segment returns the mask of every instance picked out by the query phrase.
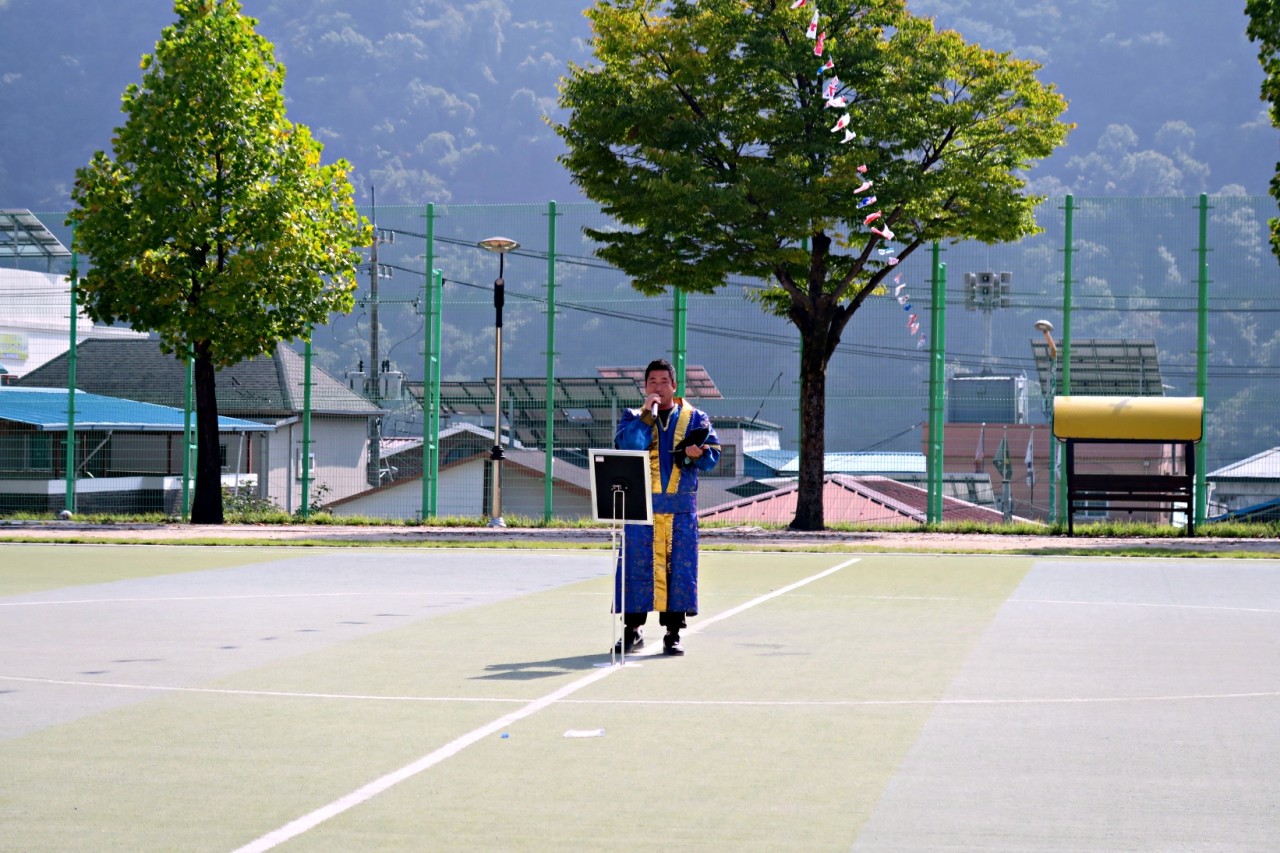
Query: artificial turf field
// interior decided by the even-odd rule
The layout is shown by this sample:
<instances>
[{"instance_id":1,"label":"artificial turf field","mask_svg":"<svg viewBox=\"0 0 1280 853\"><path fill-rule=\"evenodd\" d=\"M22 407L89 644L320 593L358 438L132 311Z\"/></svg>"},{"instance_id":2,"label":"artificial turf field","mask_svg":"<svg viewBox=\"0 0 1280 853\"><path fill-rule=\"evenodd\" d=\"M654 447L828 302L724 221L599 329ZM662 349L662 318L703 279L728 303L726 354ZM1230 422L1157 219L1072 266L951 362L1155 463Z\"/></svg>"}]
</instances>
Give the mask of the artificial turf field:
<instances>
[{"instance_id":1,"label":"artificial turf field","mask_svg":"<svg viewBox=\"0 0 1280 853\"><path fill-rule=\"evenodd\" d=\"M646 648L625 667L609 667L608 552L30 545L0 545L0 850L619 850L659 846L693 850L1271 850L1280 824L1280 563L1269 560L1046 558L991 556L705 553L702 562L701 614L690 622L684 658L663 658L655 619Z\"/></svg>"}]
</instances>

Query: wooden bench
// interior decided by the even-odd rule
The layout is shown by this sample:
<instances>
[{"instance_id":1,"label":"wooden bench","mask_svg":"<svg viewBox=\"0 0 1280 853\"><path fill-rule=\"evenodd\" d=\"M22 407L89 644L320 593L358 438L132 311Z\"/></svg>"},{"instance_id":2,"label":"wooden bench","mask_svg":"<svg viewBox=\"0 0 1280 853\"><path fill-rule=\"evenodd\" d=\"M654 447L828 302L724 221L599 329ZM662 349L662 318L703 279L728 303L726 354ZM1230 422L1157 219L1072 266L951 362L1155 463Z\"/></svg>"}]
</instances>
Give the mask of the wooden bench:
<instances>
[{"instance_id":1,"label":"wooden bench","mask_svg":"<svg viewBox=\"0 0 1280 853\"><path fill-rule=\"evenodd\" d=\"M1106 501L1111 509L1184 509L1187 518L1186 534L1194 536L1195 445L1203 438L1203 398L1091 396L1059 396L1054 398L1053 435L1066 445L1065 480L1068 532L1073 536L1075 511L1089 502ZM1179 446L1183 449L1181 472L1168 474L1078 473L1075 469L1075 450L1077 445L1090 443L1165 444Z\"/></svg>"}]
</instances>

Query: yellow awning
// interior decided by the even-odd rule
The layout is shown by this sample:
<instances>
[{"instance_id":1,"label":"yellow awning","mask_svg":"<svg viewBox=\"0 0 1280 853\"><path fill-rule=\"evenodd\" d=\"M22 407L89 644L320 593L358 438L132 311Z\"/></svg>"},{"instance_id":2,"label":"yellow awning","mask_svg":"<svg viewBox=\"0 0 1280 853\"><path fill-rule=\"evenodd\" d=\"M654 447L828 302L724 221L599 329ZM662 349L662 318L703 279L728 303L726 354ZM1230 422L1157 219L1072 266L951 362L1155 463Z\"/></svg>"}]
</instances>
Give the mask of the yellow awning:
<instances>
[{"instance_id":1,"label":"yellow awning","mask_svg":"<svg viewBox=\"0 0 1280 853\"><path fill-rule=\"evenodd\" d=\"M1058 396L1054 398L1053 419L1053 432L1058 439L1158 441L1200 441L1202 437L1203 398L1192 397Z\"/></svg>"}]
</instances>

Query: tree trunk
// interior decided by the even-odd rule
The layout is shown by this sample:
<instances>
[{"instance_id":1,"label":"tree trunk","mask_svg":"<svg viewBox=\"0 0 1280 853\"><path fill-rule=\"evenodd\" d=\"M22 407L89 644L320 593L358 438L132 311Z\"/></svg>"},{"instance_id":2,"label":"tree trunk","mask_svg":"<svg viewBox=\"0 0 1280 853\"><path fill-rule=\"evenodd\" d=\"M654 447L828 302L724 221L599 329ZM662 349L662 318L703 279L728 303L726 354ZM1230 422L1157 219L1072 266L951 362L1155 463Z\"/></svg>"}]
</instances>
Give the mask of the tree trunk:
<instances>
[{"instance_id":1,"label":"tree trunk","mask_svg":"<svg viewBox=\"0 0 1280 853\"><path fill-rule=\"evenodd\" d=\"M224 524L224 519L221 480L215 370L210 357L209 342L203 341L195 344L194 363L194 385L196 405L197 457L194 497L191 514L192 524Z\"/></svg>"},{"instance_id":2,"label":"tree trunk","mask_svg":"<svg viewBox=\"0 0 1280 853\"><path fill-rule=\"evenodd\" d=\"M827 327L825 323L811 323L801 329L800 402L800 440L799 475L796 514L789 529L811 531L825 529L823 498L825 467L825 385L828 356Z\"/></svg>"}]
</instances>

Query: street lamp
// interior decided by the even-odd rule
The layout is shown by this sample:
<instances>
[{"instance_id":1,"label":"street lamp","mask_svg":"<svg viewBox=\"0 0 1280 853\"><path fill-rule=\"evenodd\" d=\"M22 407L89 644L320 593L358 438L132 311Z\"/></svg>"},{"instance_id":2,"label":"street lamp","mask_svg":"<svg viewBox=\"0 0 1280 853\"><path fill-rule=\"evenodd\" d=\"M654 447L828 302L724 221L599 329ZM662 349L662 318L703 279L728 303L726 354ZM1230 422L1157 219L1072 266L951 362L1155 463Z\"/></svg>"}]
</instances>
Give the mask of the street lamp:
<instances>
[{"instance_id":1,"label":"street lamp","mask_svg":"<svg viewBox=\"0 0 1280 853\"><path fill-rule=\"evenodd\" d=\"M1035 322L1034 327L1042 333L1046 341L1049 359L1048 376L1048 395L1044 402L1044 409L1049 425L1049 433L1048 440L1050 452L1049 467L1049 518L1051 525L1057 521L1057 487L1056 483L1058 446L1053 431L1054 397L1056 393L1057 375L1056 367L1057 347L1052 336L1053 324L1044 318Z\"/></svg>"},{"instance_id":2,"label":"street lamp","mask_svg":"<svg viewBox=\"0 0 1280 853\"><path fill-rule=\"evenodd\" d=\"M519 243L506 237L491 237L477 242L479 248L499 254L499 273L494 285L495 329L495 348L494 445L491 451L492 479L492 510L489 527L506 527L501 510L501 463L504 458L501 440L502 393L502 312L504 301L504 254L520 247Z\"/></svg>"}]
</instances>

